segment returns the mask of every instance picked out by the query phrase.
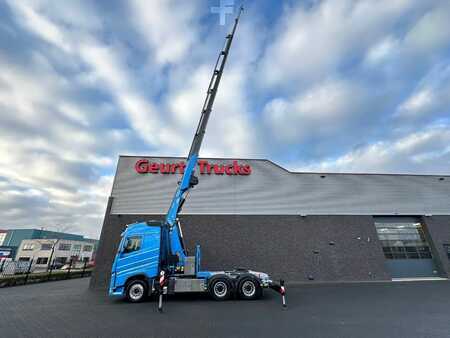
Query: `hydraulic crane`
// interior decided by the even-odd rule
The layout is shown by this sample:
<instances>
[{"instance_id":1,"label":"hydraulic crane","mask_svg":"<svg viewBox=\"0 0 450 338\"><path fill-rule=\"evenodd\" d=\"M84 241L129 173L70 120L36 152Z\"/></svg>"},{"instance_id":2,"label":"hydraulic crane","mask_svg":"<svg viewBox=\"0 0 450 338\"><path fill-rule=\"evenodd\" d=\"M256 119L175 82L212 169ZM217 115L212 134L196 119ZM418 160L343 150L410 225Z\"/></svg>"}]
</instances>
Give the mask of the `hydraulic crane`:
<instances>
[{"instance_id":1,"label":"hydraulic crane","mask_svg":"<svg viewBox=\"0 0 450 338\"><path fill-rule=\"evenodd\" d=\"M230 49L243 8L241 7L234 23L231 33L226 36L225 46L218 56L208 88L199 123L189 152L185 169L168 210L164 221L150 221L131 224L124 230L113 265L109 291L109 295L124 296L131 302L141 302L148 294L159 293L159 309L162 310L162 295L167 293L171 294L179 292L209 292L215 300L225 300L235 295L242 299L258 299L262 294L263 288L269 287L279 292L283 297L283 305L285 305L285 292L283 280L278 284L274 283L266 273L243 269L238 269L227 271L205 271L200 268L201 253L200 246L196 246L195 256L189 256L184 244L180 222L178 218L190 189L197 185L199 180L195 174L200 149Z\"/></svg>"}]
</instances>

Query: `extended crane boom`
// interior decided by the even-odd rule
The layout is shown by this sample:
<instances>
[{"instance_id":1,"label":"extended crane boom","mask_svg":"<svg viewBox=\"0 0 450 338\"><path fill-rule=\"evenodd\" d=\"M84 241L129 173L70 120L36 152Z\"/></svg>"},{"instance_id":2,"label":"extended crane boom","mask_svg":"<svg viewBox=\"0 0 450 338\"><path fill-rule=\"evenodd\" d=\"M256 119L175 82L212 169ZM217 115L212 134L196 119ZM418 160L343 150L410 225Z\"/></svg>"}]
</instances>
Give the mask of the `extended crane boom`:
<instances>
[{"instance_id":1,"label":"extended crane boom","mask_svg":"<svg viewBox=\"0 0 450 338\"><path fill-rule=\"evenodd\" d=\"M198 183L198 179L195 175L195 171L197 164L200 149L215 99L223 72L232 42L243 8L241 7L234 23L231 33L226 36L225 46L219 55L214 68L213 74L208 87L207 94L202 110L199 122L189 153L186 166L181 180L179 184L167 213L165 221L170 229L170 241L171 247L169 250L173 256L176 254L181 258L186 255L182 238L180 226L177 222L178 215L181 210L189 190Z\"/></svg>"},{"instance_id":2,"label":"extended crane boom","mask_svg":"<svg viewBox=\"0 0 450 338\"><path fill-rule=\"evenodd\" d=\"M227 35L225 45L216 62L203 107L200 119L188 156L184 171L168 210L164 221L143 221L128 225L122 234L117 253L113 263L109 292L112 296L126 296L130 302L140 302L148 295L159 294L158 309L162 312L163 295L187 292L208 292L215 300L226 300L235 295L241 299L252 300L262 296L263 288L271 288L283 295L283 305L285 305L285 293L284 282L274 283L267 273L255 271L248 269L239 269L216 271L202 270L201 265L201 254L200 245L196 246L194 255L189 256L183 242L182 234L178 215L190 189L198 183L198 179L195 175L199 153L211 112L233 39L242 11L242 6L235 20L231 33Z\"/></svg>"}]
</instances>

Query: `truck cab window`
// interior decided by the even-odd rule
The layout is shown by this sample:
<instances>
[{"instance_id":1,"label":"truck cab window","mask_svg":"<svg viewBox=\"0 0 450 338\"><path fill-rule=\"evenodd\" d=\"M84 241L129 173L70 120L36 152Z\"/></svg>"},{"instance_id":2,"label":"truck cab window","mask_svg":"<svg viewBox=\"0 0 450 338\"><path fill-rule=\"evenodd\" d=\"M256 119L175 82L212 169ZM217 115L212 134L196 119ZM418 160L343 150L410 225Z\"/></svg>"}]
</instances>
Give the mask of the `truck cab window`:
<instances>
[{"instance_id":1,"label":"truck cab window","mask_svg":"<svg viewBox=\"0 0 450 338\"><path fill-rule=\"evenodd\" d=\"M123 252L126 253L128 253L136 251L140 249L141 247L142 238L137 236L133 236L135 237L128 237L125 243Z\"/></svg>"}]
</instances>

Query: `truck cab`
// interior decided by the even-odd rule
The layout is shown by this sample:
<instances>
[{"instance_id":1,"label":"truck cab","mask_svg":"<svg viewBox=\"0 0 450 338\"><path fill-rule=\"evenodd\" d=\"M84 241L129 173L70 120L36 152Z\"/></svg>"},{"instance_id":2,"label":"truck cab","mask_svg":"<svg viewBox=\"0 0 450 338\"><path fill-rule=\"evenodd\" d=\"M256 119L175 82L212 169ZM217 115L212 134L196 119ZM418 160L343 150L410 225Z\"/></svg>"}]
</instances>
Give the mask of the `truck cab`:
<instances>
[{"instance_id":1,"label":"truck cab","mask_svg":"<svg viewBox=\"0 0 450 338\"><path fill-rule=\"evenodd\" d=\"M112 270L110 287L109 291L110 295L125 295L125 289L131 280L141 280L145 284L139 289L143 292L153 285L153 279L158 276L159 270L160 249L161 235L161 222L144 222L142 223L137 223L127 227L121 236L121 240L113 263Z\"/></svg>"}]
</instances>

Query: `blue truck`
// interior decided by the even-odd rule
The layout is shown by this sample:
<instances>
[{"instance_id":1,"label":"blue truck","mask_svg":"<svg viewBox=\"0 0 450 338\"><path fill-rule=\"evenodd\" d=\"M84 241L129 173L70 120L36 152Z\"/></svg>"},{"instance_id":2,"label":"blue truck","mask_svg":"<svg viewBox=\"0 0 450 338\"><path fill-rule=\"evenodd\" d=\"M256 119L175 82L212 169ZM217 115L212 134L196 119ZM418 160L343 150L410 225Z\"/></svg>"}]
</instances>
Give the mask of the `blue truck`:
<instances>
[{"instance_id":1,"label":"blue truck","mask_svg":"<svg viewBox=\"0 0 450 338\"><path fill-rule=\"evenodd\" d=\"M284 282L274 283L266 273L243 269L237 269L226 271L206 271L201 268L201 253L200 246L196 245L195 254L190 256L184 244L180 221L178 216L188 195L190 189L199 183L195 173L200 149L231 45L242 10L241 8L236 18L231 33L227 35L224 48L220 53L214 68L199 122L188 156L185 169L169 208L164 221L153 221L141 222L128 225L121 235L121 240L113 264L109 292L110 296L118 296L125 297L131 302L141 302L148 296L154 294L159 295L158 309L162 310L162 300L164 294L170 294L190 292L207 292L216 300L226 300L236 296L241 299L250 300L260 298L263 293L263 288L272 288L281 294L285 306L285 293Z\"/></svg>"}]
</instances>

